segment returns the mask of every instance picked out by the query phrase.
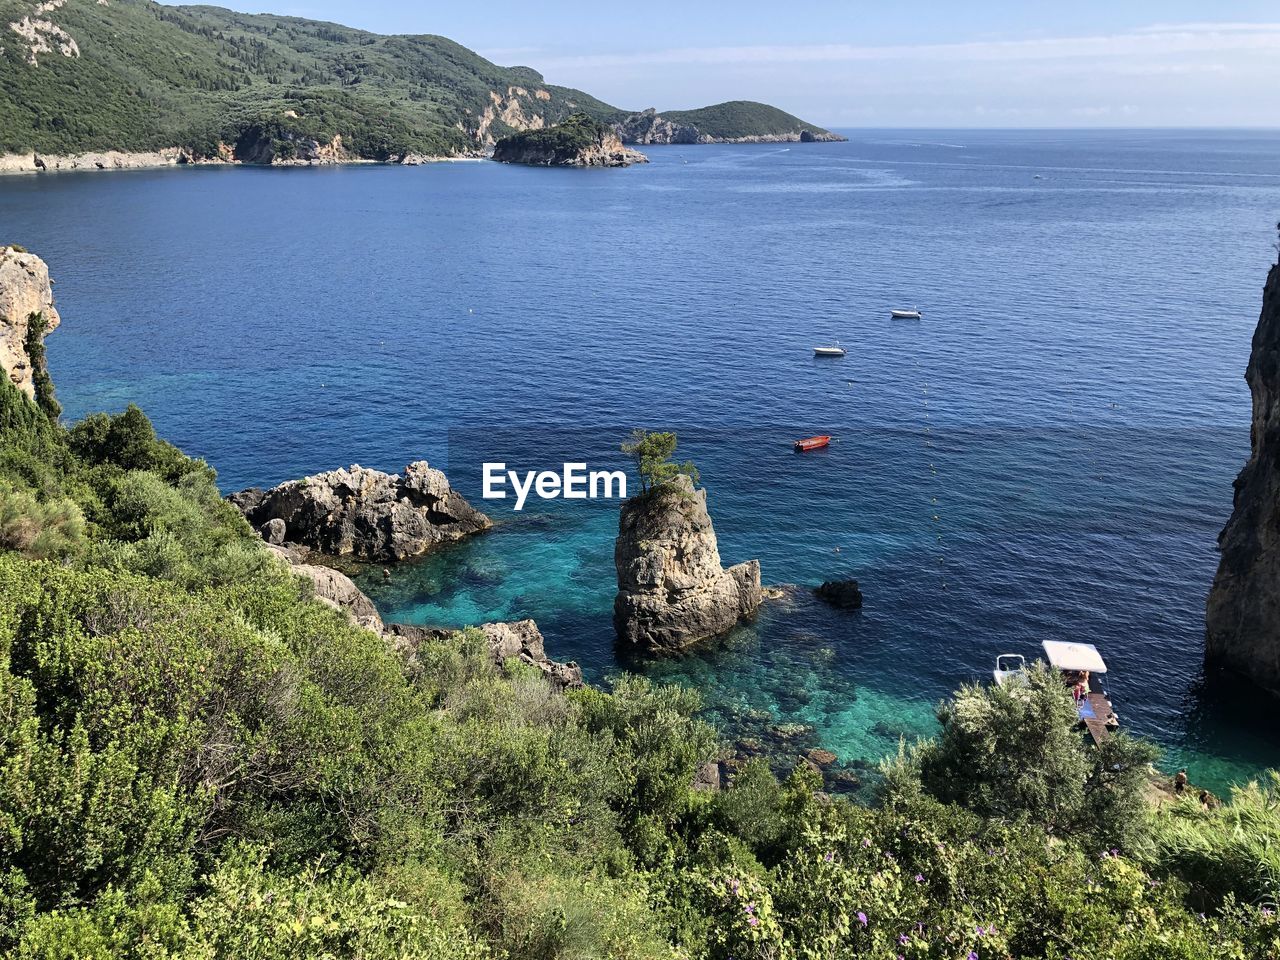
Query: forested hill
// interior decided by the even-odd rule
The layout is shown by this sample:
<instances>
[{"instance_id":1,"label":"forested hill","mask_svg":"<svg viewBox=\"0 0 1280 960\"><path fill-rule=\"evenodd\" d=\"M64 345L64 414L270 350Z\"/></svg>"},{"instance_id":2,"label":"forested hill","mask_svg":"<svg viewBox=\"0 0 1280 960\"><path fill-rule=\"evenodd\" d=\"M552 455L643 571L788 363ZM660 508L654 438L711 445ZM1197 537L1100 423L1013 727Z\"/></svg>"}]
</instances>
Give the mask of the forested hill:
<instances>
[{"instance_id":1,"label":"forested hill","mask_svg":"<svg viewBox=\"0 0 1280 960\"><path fill-rule=\"evenodd\" d=\"M510 132L557 123L577 111L605 122L621 121L628 113L578 90L548 84L532 67L501 67L447 38L429 35L383 36L330 23L267 14L248 15L210 6L164 6L145 0L0 0L0 153L66 153L110 150L147 151L180 146L196 157L289 159L294 145L307 141L334 146L339 156L386 160L412 155L454 155L483 149Z\"/></svg>"}]
</instances>

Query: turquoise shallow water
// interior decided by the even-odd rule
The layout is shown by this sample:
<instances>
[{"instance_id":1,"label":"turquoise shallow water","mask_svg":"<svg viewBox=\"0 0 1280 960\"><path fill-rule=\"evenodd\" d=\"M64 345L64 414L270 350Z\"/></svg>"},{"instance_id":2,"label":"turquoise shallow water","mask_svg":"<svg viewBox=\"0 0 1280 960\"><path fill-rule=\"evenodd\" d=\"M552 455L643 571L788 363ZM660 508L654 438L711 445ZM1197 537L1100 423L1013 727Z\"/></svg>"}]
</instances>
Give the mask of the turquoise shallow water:
<instances>
[{"instance_id":1,"label":"turquoise shallow water","mask_svg":"<svg viewBox=\"0 0 1280 960\"><path fill-rule=\"evenodd\" d=\"M69 415L139 401L165 435L217 465L226 490L355 462L392 469L425 456L478 503L483 461L541 470L571 459L608 467L631 426L674 427L702 470L726 563L759 556L767 583L810 585L834 576L858 576L868 599L861 613L836 613L796 593L723 642L678 658L642 662L614 649L609 619L616 506L603 501L490 503L494 532L366 585L388 618L446 624L534 616L556 657L577 659L597 680L622 667L699 686L713 715L737 737L769 740L786 752L822 742L856 772L932 725L932 705L960 682L985 675L998 652L1034 653L1043 638L1079 637L1101 646L1125 723L1167 745L1169 759L1216 789L1280 760L1275 726L1232 686L1201 675L1203 607L1234 476L1248 452L1248 395L1241 378L1280 210L1280 135L1267 133L948 133L853 132L849 144L653 148L651 164L622 171L539 171L488 164L316 170L181 170L0 180L0 224L51 263L65 324L47 346ZM828 451L797 457L789 441L821 430L840 438ZM845 360L814 361L811 347L836 338L851 348ZM922 323L891 323L888 307L919 304Z\"/></svg>"}]
</instances>

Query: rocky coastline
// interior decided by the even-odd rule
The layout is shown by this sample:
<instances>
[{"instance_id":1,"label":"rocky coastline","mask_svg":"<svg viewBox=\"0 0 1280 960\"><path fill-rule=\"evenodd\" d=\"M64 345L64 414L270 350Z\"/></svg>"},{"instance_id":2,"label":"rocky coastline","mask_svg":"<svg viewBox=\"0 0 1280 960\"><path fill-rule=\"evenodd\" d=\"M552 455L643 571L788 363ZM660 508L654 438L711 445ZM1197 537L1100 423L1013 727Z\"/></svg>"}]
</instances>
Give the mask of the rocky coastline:
<instances>
[{"instance_id":1,"label":"rocky coastline","mask_svg":"<svg viewBox=\"0 0 1280 960\"><path fill-rule=\"evenodd\" d=\"M724 136L707 133L695 123L669 118L658 113L654 107L631 114L612 125L624 144L655 145L681 145L716 144L844 142L847 138L829 131L801 126L787 132Z\"/></svg>"},{"instance_id":2,"label":"rocky coastline","mask_svg":"<svg viewBox=\"0 0 1280 960\"><path fill-rule=\"evenodd\" d=\"M237 157L233 149L223 144L217 155L207 157L194 154L184 148L170 147L155 151L103 151L56 155L36 152L0 155L0 175L23 175L65 172L103 172L181 167L231 167L240 166L303 167L349 165L419 166L439 163L474 162L487 159L487 155L479 150L456 155L442 156L412 153L382 161L363 158L335 151L315 141L308 141L316 148L288 158L263 151L246 159Z\"/></svg>"},{"instance_id":3,"label":"rocky coastline","mask_svg":"<svg viewBox=\"0 0 1280 960\"><path fill-rule=\"evenodd\" d=\"M576 113L554 126L520 132L501 139L495 144L492 159L498 162L534 166L584 167L624 167L649 161L644 154L626 147L613 129L582 113Z\"/></svg>"},{"instance_id":4,"label":"rocky coastline","mask_svg":"<svg viewBox=\"0 0 1280 960\"><path fill-rule=\"evenodd\" d=\"M1234 483L1234 509L1219 538L1220 562L1207 602L1205 662L1212 667L1222 668L1271 693L1280 697L1280 263L1269 271L1245 377L1252 395L1251 456Z\"/></svg>"},{"instance_id":5,"label":"rocky coastline","mask_svg":"<svg viewBox=\"0 0 1280 960\"><path fill-rule=\"evenodd\" d=\"M48 377L42 347L44 337L60 325L60 316L54 305L53 284L46 264L41 258L17 246L0 246L0 366L13 384L29 398L37 399L37 384Z\"/></svg>"},{"instance_id":6,"label":"rocky coastline","mask_svg":"<svg viewBox=\"0 0 1280 960\"><path fill-rule=\"evenodd\" d=\"M355 465L283 483L269 490L250 488L227 497L270 545L293 545L331 557L367 562L392 562L420 555L438 545L456 541L491 528L492 521L451 488L445 475L422 460L408 465L401 474L391 474Z\"/></svg>"}]
</instances>

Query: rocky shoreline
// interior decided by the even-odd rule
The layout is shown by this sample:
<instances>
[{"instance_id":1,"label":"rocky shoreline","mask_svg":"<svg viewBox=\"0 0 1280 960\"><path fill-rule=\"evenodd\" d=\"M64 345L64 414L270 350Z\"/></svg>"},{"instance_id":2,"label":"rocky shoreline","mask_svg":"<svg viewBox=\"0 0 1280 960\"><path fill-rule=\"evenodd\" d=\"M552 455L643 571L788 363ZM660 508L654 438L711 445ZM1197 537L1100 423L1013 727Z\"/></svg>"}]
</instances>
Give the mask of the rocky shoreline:
<instances>
[{"instance_id":1,"label":"rocky shoreline","mask_svg":"<svg viewBox=\"0 0 1280 960\"><path fill-rule=\"evenodd\" d=\"M26 175L65 172L102 172L190 167L304 167L362 165L417 166L441 163L478 162L488 158L485 154L477 152L454 156L440 156L413 154L385 161L380 161L349 156L321 156L286 159L274 158L264 161L240 160L233 156L197 157L182 148L173 147L155 151L107 151L60 155L29 153L0 155L0 175Z\"/></svg>"},{"instance_id":2,"label":"rocky shoreline","mask_svg":"<svg viewBox=\"0 0 1280 960\"><path fill-rule=\"evenodd\" d=\"M560 124L545 128L520 132L499 140L495 145L492 157L496 162L534 166L583 167L624 167L649 161L645 155L624 145L614 129L581 113L575 113Z\"/></svg>"},{"instance_id":3,"label":"rocky shoreline","mask_svg":"<svg viewBox=\"0 0 1280 960\"><path fill-rule=\"evenodd\" d=\"M332 557L367 562L390 562L417 556L440 544L457 541L490 528L493 522L452 489L444 473L431 467L425 460L407 465L401 474L392 474L356 465L283 483L269 490L251 488L231 495L227 498L270 545L291 545Z\"/></svg>"},{"instance_id":4,"label":"rocky shoreline","mask_svg":"<svg viewBox=\"0 0 1280 960\"><path fill-rule=\"evenodd\" d=\"M708 134L695 124L669 118L660 114L652 107L613 123L613 127L623 143L645 145L690 145L813 142L846 142L847 138L829 131L804 127L781 133L757 134L730 137Z\"/></svg>"}]
</instances>

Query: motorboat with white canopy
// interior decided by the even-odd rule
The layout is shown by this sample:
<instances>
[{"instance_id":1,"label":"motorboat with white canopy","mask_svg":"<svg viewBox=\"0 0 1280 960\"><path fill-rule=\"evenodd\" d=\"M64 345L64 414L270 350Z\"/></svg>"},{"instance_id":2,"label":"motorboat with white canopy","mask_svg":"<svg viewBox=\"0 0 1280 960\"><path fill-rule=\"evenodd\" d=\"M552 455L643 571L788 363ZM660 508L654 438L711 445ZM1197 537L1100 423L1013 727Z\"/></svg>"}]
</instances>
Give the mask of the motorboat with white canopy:
<instances>
[{"instance_id":1,"label":"motorboat with white canopy","mask_svg":"<svg viewBox=\"0 0 1280 960\"><path fill-rule=\"evenodd\" d=\"M1107 673L1107 665L1093 644L1071 641L1046 640L1041 643L1048 665L1060 675L1065 685L1071 690L1080 722L1097 742L1101 742L1108 732L1118 728L1119 720L1101 680ZM1025 658L1019 654L1002 654L997 657L993 677L996 685L1005 686L1025 681L1027 667Z\"/></svg>"}]
</instances>

